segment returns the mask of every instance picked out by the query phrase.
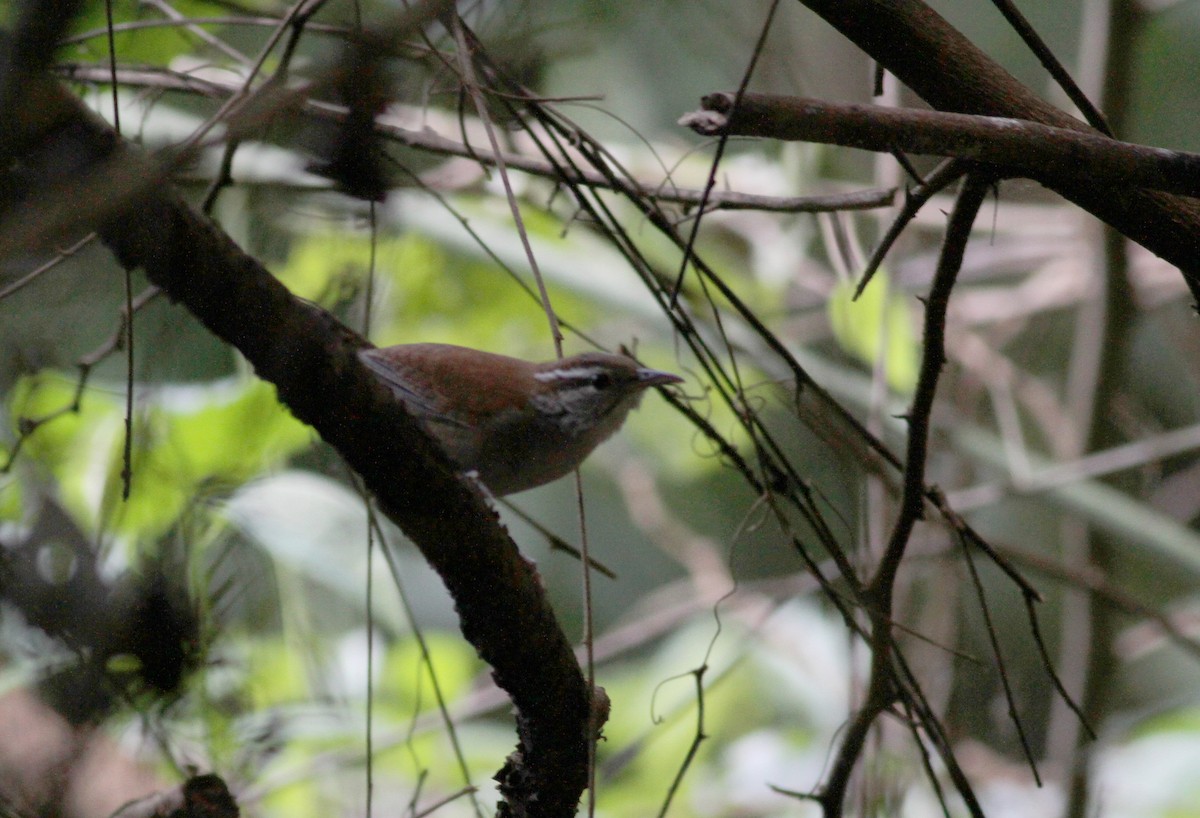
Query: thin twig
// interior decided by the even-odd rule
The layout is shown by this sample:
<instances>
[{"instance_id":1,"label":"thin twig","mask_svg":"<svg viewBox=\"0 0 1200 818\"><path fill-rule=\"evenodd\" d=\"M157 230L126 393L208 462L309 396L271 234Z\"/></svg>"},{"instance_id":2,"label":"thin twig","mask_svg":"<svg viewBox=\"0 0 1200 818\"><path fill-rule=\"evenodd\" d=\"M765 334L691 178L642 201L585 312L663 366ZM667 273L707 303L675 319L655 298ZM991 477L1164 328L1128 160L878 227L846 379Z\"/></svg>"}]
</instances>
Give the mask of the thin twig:
<instances>
[{"instance_id":1,"label":"thin twig","mask_svg":"<svg viewBox=\"0 0 1200 818\"><path fill-rule=\"evenodd\" d=\"M931 415L938 381L945 358L944 344L946 315L950 294L954 286L974 220L992 183L992 177L979 174L967 175L950 219L937 268L926 304L925 329L925 346L917 384L908 417L909 429L900 512L885 552L872 582L871 592L879 596L878 603L884 611L888 609L896 573L916 521L922 517L927 490L924 479Z\"/></svg>"},{"instance_id":2,"label":"thin twig","mask_svg":"<svg viewBox=\"0 0 1200 818\"><path fill-rule=\"evenodd\" d=\"M993 3L1079 110L1093 127L1111 137L1113 133L1104 115L1091 101L1078 85L1062 63L1052 52L1025 17L1011 0L992 0Z\"/></svg>"},{"instance_id":3,"label":"thin twig","mask_svg":"<svg viewBox=\"0 0 1200 818\"><path fill-rule=\"evenodd\" d=\"M950 218L937 268L926 304L925 349L909 416L909 434L900 507L891 535L873 578L865 590L871 624L870 640L872 657L868 688L863 706L852 719L818 798L826 818L842 816L849 780L866 745L866 737L878 717L895 702L900 692L895 679L894 660L898 660L892 634L892 603L896 576L916 521L922 516L926 492L924 480L930 419L939 376L945 359L944 342L946 311L973 223L992 181L990 175L972 174L967 177Z\"/></svg>"},{"instance_id":4,"label":"thin twig","mask_svg":"<svg viewBox=\"0 0 1200 818\"><path fill-rule=\"evenodd\" d=\"M934 196L959 179L968 169L967 164L957 160L947 160L937 167L916 187L906 189L903 206L876 247L863 271L853 296L854 301L860 297L895 242L928 201Z\"/></svg>"},{"instance_id":5,"label":"thin twig","mask_svg":"<svg viewBox=\"0 0 1200 818\"><path fill-rule=\"evenodd\" d=\"M765 20L759 31L758 38L751 52L751 56L732 101L734 110L745 93L752 77L758 61L765 47L766 39L770 31L772 22L779 5L779 0L772 0ZM693 222L681 259L679 272L670 293L669 304L673 309L677 307L679 293L697 240L702 219L699 215ZM701 216L704 212L709 197L716 184L716 176L729 140L729 134L721 133L718 138L716 149L710 166L709 175L703 190L700 205Z\"/></svg>"},{"instance_id":6,"label":"thin twig","mask_svg":"<svg viewBox=\"0 0 1200 818\"><path fill-rule=\"evenodd\" d=\"M1014 726L1027 763L1038 787L1043 785L1032 748L1016 705L1015 696L1010 682L1006 663L1002 653L985 590L969 546L964 538L960 537L958 539L984 622L984 628L988 638L1008 710L1009 719Z\"/></svg>"},{"instance_id":7,"label":"thin twig","mask_svg":"<svg viewBox=\"0 0 1200 818\"><path fill-rule=\"evenodd\" d=\"M678 791L684 777L691 766L702 743L707 737L704 732L705 702L703 679L704 675L708 668L702 665L690 673L695 678L697 711L696 729L687 752L668 789L658 814L658 818L665 818L671 804Z\"/></svg>"},{"instance_id":8,"label":"thin twig","mask_svg":"<svg viewBox=\"0 0 1200 818\"><path fill-rule=\"evenodd\" d=\"M695 207L705 198L707 210L748 210L785 213L810 213L876 209L892 205L897 192L894 188L868 189L858 191L800 196L772 196L728 190L714 190L706 198L703 191L658 183L631 181L617 184L599 172L583 170L576 172L540 158L505 151L499 157L475 147L447 138L427 129L410 129L401 124L406 118L384 114L376 122L378 135L404 145L436 155L466 158L494 168L501 160L511 169L552 180L583 185L593 189L630 190L639 196L659 202ZM240 85L214 77L199 78L167 70L126 68L119 71L119 81L122 85L188 92L221 99L237 91ZM323 119L338 119L345 116L346 107L327 102L310 99L299 103L304 114ZM74 81L109 83L107 73L88 66L76 65L61 69Z\"/></svg>"}]
</instances>

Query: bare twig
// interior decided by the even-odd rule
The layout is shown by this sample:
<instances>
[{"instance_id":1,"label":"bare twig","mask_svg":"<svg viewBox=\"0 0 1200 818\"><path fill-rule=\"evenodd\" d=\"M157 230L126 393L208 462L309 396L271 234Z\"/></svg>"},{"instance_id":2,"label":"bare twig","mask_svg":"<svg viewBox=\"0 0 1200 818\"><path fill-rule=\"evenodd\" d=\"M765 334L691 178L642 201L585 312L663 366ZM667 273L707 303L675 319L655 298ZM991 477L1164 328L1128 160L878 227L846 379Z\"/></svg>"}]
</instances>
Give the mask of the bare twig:
<instances>
[{"instance_id":1,"label":"bare twig","mask_svg":"<svg viewBox=\"0 0 1200 818\"><path fill-rule=\"evenodd\" d=\"M703 135L729 134L834 144L890 153L898 149L913 153L946 156L995 164L1000 175L1025 176L1054 185L1058 180L1077 177L1083 167L1092 185L1143 188L1200 197L1200 155L1122 142L1100 134L1016 119L847 103L831 103L813 99L756 94L745 95L737 103L729 92L703 96L702 111L687 115L680 121Z\"/></svg>"},{"instance_id":2,"label":"bare twig","mask_svg":"<svg viewBox=\"0 0 1200 818\"><path fill-rule=\"evenodd\" d=\"M489 151L442 136L431 130L405 127L408 117L386 114L377 119L376 128L381 137L435 155L468 158L484 166L495 167L500 161L521 172L562 182L585 185L593 189L632 189L642 196L660 202L695 207L703 200L708 210L748 210L790 213L873 209L890 206L897 191L891 188L800 196L783 197L716 189L705 198L704 191L684 188L663 182L635 181L617 186L601 173L584 169L576 171L535 156L512 152L495 155ZM181 91L219 98L238 91L241 85L218 77L199 78L161 70L125 68L118 71L119 83L129 86ZM322 119L336 119L346 115L344 106L310 99L301 103L301 112ZM86 82L107 83L111 81L106 69L79 65L63 69L71 79Z\"/></svg>"},{"instance_id":3,"label":"bare twig","mask_svg":"<svg viewBox=\"0 0 1200 818\"><path fill-rule=\"evenodd\" d=\"M866 612L870 618L871 672L864 704L848 725L833 764L818 797L826 818L838 818L842 813L850 777L866 745L867 733L880 715L905 693L896 676L893 663L896 658L891 624L893 595L897 573L915 523L922 517L927 490L924 481L930 420L939 374L945 359L944 340L946 311L972 225L993 180L987 174L968 175L948 224L942 251L926 305L925 346L918 382L908 417L909 434L900 509L888 543L874 575L864 592L869 604Z\"/></svg>"},{"instance_id":4,"label":"bare twig","mask_svg":"<svg viewBox=\"0 0 1200 818\"><path fill-rule=\"evenodd\" d=\"M1045 43L1012 0L992 0L993 3L1067 95L1094 128L1110 137L1113 135L1105 117L1091 101L1062 64Z\"/></svg>"}]
</instances>

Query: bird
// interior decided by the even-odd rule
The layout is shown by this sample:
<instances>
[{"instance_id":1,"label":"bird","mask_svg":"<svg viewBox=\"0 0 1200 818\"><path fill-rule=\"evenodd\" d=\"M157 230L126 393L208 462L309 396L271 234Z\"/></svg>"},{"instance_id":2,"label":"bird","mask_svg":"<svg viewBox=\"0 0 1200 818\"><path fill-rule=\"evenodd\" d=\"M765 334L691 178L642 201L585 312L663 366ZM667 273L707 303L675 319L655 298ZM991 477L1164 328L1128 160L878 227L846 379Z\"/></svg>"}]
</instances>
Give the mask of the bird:
<instances>
[{"instance_id":1,"label":"bird","mask_svg":"<svg viewBox=\"0 0 1200 818\"><path fill-rule=\"evenodd\" d=\"M592 351L541 363L455 345L431 343L417 343L359 350L358 357L442 446L452 462L462 471L473 474L496 497L513 494L549 483L575 470L597 446L615 433L648 388L684 381L673 373L643 367L628 356Z\"/></svg>"}]
</instances>

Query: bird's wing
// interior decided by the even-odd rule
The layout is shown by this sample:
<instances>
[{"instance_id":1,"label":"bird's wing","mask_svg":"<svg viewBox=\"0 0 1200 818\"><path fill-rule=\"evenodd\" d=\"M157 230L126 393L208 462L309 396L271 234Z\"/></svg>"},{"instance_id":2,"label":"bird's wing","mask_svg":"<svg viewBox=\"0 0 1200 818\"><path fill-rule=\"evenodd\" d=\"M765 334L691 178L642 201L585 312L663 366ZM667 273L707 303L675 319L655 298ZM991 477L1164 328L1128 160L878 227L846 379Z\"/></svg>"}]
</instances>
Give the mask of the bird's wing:
<instances>
[{"instance_id":1,"label":"bird's wing","mask_svg":"<svg viewBox=\"0 0 1200 818\"><path fill-rule=\"evenodd\" d=\"M445 414L432 395L415 387L394 364L374 354L377 350L369 349L361 352L359 356L363 363L375 373L377 377L390 387L395 395L403 402L411 413L424 421L465 428L466 424L460 422Z\"/></svg>"}]
</instances>

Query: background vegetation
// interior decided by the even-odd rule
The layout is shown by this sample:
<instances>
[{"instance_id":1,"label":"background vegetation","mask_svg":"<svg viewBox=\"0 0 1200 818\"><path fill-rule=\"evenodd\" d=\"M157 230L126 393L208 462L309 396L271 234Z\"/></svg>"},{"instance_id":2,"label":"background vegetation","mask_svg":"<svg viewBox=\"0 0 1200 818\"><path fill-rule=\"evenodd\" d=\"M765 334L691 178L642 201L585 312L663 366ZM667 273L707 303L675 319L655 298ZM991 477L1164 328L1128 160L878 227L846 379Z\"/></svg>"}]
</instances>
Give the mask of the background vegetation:
<instances>
[{"instance_id":1,"label":"background vegetation","mask_svg":"<svg viewBox=\"0 0 1200 818\"><path fill-rule=\"evenodd\" d=\"M873 577L901 508L902 473L886 465L864 430L902 455L924 349L922 321L955 190L936 193L902 234L862 297L852 297L868 258L916 182L895 157L803 143L702 139L676 123L706 93L737 89L752 63L750 90L872 102L873 68L864 54L801 4L484 4L458 8L492 77L516 78L540 105L561 115L596 145L643 186L638 196L591 191L585 210L529 135L536 117L495 93L479 118L448 27L396 31L395 52L349 85L388 90L378 124L388 196L376 204L349 195L328 154L347 137L318 106L343 104L328 82L360 28L386 25L396 10L374 3L112 2L120 133L172 167L172 182L296 295L322 306L378 344L445 341L543 360L554 347L499 171L489 163L489 124L504 146L527 237L572 351L622 346L687 378L671 402L655 394L582 470L588 547L617 577L591 576L591 617L584 618L579 563L550 546L581 539L575 491L569 479L515 498L502 519L538 571L568 637L594 626L596 678L613 704L596 757L596 812L609 815L829 815L829 791L852 720L872 689L880 628L846 576ZM471 814L494 811L492 775L515 744L508 702L465 640L440 579L388 521L370 516L359 481L336 453L287 411L233 349L119 263L83 229L5 253L0 263L0 375L6 424L0 539L29 566L5 569L0 648L4 659L0 795L16 814L99 815L196 771L219 773L248 815ZM1200 568L1200 398L1194 305L1180 272L1030 180L998 183L973 228L946 321L946 362L932 410L925 479L991 548L987 553L929 505L908 542L885 625L927 712L903 697L885 704L852 764L843 806L852 814L1188 815L1196 811L1200 749L1195 587ZM1075 0L1027 8L1031 22L1126 141L1197 151L1192 118L1200 4ZM55 59L55 76L115 123L106 6L84 3ZM993 7L980 1L931 4L1026 85L1065 108L1067 99ZM32 739L63 729L39 702L63 715L74 748L51 774L32 764ZM686 193L704 190L719 151L714 190L761 198L698 215ZM40 191L8 166L3 231ZM878 207L810 208L785 199L878 192ZM916 98L888 76L875 103L918 106ZM800 389L771 338L830 396ZM87 751L116 765L95 784L80 761ZM131 355L120 317L135 301ZM698 268L686 264L676 237L693 241ZM155 636L118 639L132 621ZM913 173L929 174L936 162L914 156ZM32 2L7 10L15 28ZM679 306L665 300L680 276Z\"/></svg>"}]
</instances>

